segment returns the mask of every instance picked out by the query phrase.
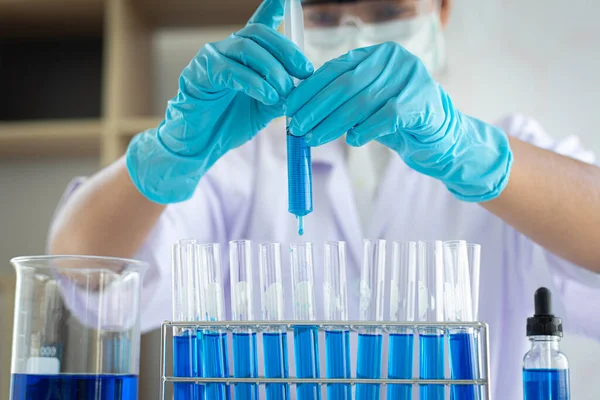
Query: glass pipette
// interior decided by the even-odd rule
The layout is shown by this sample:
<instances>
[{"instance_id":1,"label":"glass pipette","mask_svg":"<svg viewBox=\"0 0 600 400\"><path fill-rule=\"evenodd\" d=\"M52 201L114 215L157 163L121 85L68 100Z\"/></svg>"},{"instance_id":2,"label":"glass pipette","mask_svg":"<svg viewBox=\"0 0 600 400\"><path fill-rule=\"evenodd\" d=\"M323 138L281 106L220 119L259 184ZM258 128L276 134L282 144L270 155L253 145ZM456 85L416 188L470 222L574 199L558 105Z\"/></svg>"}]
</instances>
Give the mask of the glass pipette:
<instances>
[{"instance_id":1,"label":"glass pipette","mask_svg":"<svg viewBox=\"0 0 600 400\"><path fill-rule=\"evenodd\" d=\"M286 129L287 133L288 169L288 192L289 212L297 217L298 225L298 234L303 236L304 230L304 217L313 211L312 195L312 174L311 149L305 141L303 137L297 137L292 135L289 129L290 119L288 119ZM304 42L304 27L303 14L301 0L286 0L285 11L285 35L303 51ZM294 84L298 85L300 80L294 79Z\"/></svg>"}]
</instances>

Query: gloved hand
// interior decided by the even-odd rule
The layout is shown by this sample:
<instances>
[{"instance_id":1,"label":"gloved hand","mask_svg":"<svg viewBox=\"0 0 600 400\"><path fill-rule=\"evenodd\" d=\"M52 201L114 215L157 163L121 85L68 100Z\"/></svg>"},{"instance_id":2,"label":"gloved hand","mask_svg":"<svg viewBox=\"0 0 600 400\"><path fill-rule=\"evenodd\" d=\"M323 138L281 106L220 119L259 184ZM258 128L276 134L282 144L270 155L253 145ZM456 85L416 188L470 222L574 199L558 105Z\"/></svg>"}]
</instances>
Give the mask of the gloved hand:
<instances>
[{"instance_id":1,"label":"gloved hand","mask_svg":"<svg viewBox=\"0 0 600 400\"><path fill-rule=\"evenodd\" d=\"M183 201L191 197L200 179L216 161L228 151L247 142L274 119L283 115L287 97L294 88L292 77L304 79L313 74L313 67L297 46L276 31L283 18L284 0L265 0L245 28L222 41L204 46L180 75L178 96L169 101L164 120L157 129L152 129L135 136L128 149L126 159L128 170L132 180L141 193L154 202L165 204Z\"/></svg>"},{"instance_id":2,"label":"gloved hand","mask_svg":"<svg viewBox=\"0 0 600 400\"><path fill-rule=\"evenodd\" d=\"M335 140L347 132L346 142L352 146L362 146L372 140L376 140L397 152L407 165L424 174L441 180L456 197L464 201L483 202L497 197L507 184L512 164L512 155L507 136L499 129L463 114L454 107L450 98L432 78L420 60L396 43L386 43L379 45L355 50L326 64L296 88L288 98L286 115L292 118L290 129L292 134L304 137L309 145L316 146Z\"/></svg>"}]
</instances>

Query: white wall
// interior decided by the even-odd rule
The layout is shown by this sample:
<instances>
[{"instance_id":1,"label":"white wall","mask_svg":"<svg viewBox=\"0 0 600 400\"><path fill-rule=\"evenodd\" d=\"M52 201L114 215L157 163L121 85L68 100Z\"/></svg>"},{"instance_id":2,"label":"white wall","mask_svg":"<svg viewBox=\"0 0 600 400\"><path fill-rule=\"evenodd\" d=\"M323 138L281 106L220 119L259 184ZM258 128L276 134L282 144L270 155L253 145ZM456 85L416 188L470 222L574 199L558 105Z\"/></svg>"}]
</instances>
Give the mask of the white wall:
<instances>
[{"instance_id":1,"label":"white wall","mask_svg":"<svg viewBox=\"0 0 600 400\"><path fill-rule=\"evenodd\" d=\"M553 0L456 0L453 15L447 34L450 57L449 81L446 87L461 108L472 115L491 121L508 112L519 111L535 116L542 122L550 134L557 136L573 133L580 135L586 145L600 155L600 137L597 133L595 94L600 92L600 81L596 75L600 68L600 53L598 49L600 26L596 21L600 8L600 3L582 0L568 2ZM66 185L72 176L91 174L98 165L95 158L62 161L51 159L12 161L0 160L0 271L9 269L8 260L14 255L42 253L48 223L54 207ZM155 37L155 113L162 113L166 99L174 95L179 72L204 42L224 37L231 29L215 31L162 32ZM564 347L572 362L573 399L592 400L600 397L600 392L593 383L600 357L600 346L578 338L567 338ZM143 381L146 398L153 397L157 387L157 341L145 344L148 374ZM7 356L9 349L0 347L0 358ZM4 374L0 378L0 388L7 382Z\"/></svg>"}]
</instances>

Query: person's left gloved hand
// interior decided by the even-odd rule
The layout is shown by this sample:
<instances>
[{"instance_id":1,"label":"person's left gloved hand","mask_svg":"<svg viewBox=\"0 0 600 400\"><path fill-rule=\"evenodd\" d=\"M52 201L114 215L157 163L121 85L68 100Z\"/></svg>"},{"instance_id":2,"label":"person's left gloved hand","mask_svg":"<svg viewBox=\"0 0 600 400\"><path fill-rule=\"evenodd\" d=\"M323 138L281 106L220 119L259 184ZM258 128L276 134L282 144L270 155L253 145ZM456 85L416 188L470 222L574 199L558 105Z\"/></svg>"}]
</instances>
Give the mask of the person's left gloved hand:
<instances>
[{"instance_id":1,"label":"person's left gloved hand","mask_svg":"<svg viewBox=\"0 0 600 400\"><path fill-rule=\"evenodd\" d=\"M291 118L290 130L293 135L304 136L309 145L318 146L334 140L347 133L346 142L352 146L362 146L372 140L376 140L397 152L407 165L422 173L442 181L455 196L464 201L481 202L493 199L501 193L508 181L513 159L506 134L497 128L463 114L454 107L450 98L430 75L420 60L398 44L389 42L380 45L355 50L327 63L312 76L301 83L288 98L286 115Z\"/></svg>"}]
</instances>

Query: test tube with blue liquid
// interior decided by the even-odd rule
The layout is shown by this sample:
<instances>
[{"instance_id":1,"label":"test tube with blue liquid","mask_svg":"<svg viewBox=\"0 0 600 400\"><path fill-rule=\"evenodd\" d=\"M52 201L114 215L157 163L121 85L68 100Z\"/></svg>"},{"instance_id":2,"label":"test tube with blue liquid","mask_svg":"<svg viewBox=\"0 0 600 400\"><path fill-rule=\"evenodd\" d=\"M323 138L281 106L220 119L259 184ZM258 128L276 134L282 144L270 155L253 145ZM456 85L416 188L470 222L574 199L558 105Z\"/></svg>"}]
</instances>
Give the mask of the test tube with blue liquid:
<instances>
[{"instance_id":1,"label":"test tube with blue liquid","mask_svg":"<svg viewBox=\"0 0 600 400\"><path fill-rule=\"evenodd\" d=\"M371 322L382 322L384 317L386 245L386 240L365 240L361 273L360 290L360 321ZM357 379L380 379L382 368L382 355L383 333L380 327L362 327L359 332L358 339ZM356 384L356 400L371 400L380 398L380 384Z\"/></svg>"},{"instance_id":2,"label":"test tube with blue liquid","mask_svg":"<svg viewBox=\"0 0 600 400\"><path fill-rule=\"evenodd\" d=\"M292 293L294 320L301 321L316 321L314 285L314 269L312 244L308 242L290 244L290 250L292 277ZM297 378L320 378L320 370L318 340L318 326L294 326L294 354ZM296 393L298 400L321 400L321 392L318 384L297 384Z\"/></svg>"},{"instance_id":3,"label":"test tube with blue liquid","mask_svg":"<svg viewBox=\"0 0 600 400\"><path fill-rule=\"evenodd\" d=\"M418 242L417 259L417 316L419 322L444 323L444 282L443 245L441 241L433 242ZM419 379L436 380L445 378L445 336L443 328L427 327L419 329ZM445 385L420 385L420 400L445 400Z\"/></svg>"},{"instance_id":4,"label":"test tube with blue liquid","mask_svg":"<svg viewBox=\"0 0 600 400\"><path fill-rule=\"evenodd\" d=\"M229 250L230 256L230 280L232 321L254 321L253 294L252 242L247 240L240 241L231 241ZM238 328L233 333L233 369L235 378L258 378L257 333L251 329L245 328ZM234 384L234 399L239 400L259 400L259 388L257 384Z\"/></svg>"},{"instance_id":5,"label":"test tube with blue liquid","mask_svg":"<svg viewBox=\"0 0 600 400\"><path fill-rule=\"evenodd\" d=\"M324 301L325 321L348 321L346 264L346 242L326 242L324 248ZM331 379L351 379L350 338L350 332L348 327L328 327L326 331L326 378ZM349 384L330 384L327 389L327 400L352 400L352 390Z\"/></svg>"},{"instance_id":6,"label":"test tube with blue liquid","mask_svg":"<svg viewBox=\"0 0 600 400\"><path fill-rule=\"evenodd\" d=\"M405 243L393 242L392 271L390 294L390 321L397 322L415 322L416 300L417 258L417 242L411 242ZM399 328L390 329L389 338L388 379L413 379L414 341L414 332L412 328ZM412 385L387 385L387 400L412 400Z\"/></svg>"},{"instance_id":7,"label":"test tube with blue liquid","mask_svg":"<svg viewBox=\"0 0 600 400\"><path fill-rule=\"evenodd\" d=\"M173 299L173 321L180 322L194 322L200 319L201 314L200 307L200 292L197 259L197 246L195 240L181 240L173 246L173 252L172 256L173 262L172 287ZM173 368L175 377L201 377L201 349L199 345L199 339L195 328L173 328ZM174 383L174 400L203 400L204 387L193 383Z\"/></svg>"},{"instance_id":8,"label":"test tube with blue liquid","mask_svg":"<svg viewBox=\"0 0 600 400\"><path fill-rule=\"evenodd\" d=\"M445 302L446 322L473 322L473 301L471 280L473 276L469 267L469 247L465 241L444 242L444 250L445 286L453 293ZM449 345L451 379L456 380L471 380L480 379L478 342L474 328L470 327L454 327L449 330ZM480 388L473 385L451 385L451 400L479 400L481 395ZM477 255L477 249L472 246L472 254ZM478 264L476 260L472 260L474 267Z\"/></svg>"},{"instance_id":9,"label":"test tube with blue liquid","mask_svg":"<svg viewBox=\"0 0 600 400\"><path fill-rule=\"evenodd\" d=\"M260 290L262 315L264 321L272 321L276 323L285 319L284 295L281 266L282 262L281 247L280 243L265 243L259 245ZM265 328L262 333L264 357L264 368L265 378L289 378L288 361L287 330L279 326ZM291 400L289 384L269 383L266 386L266 400Z\"/></svg>"},{"instance_id":10,"label":"test tube with blue liquid","mask_svg":"<svg viewBox=\"0 0 600 400\"><path fill-rule=\"evenodd\" d=\"M204 321L216 322L225 320L223 281L222 280L221 249L219 244L198 244L197 249L198 255L201 287L200 294ZM222 378L229 377L228 351L227 340L227 331L216 328L201 329L202 359L202 376L206 378ZM230 400L230 390L226 384L218 383L208 383L204 390L205 400Z\"/></svg>"},{"instance_id":11,"label":"test tube with blue liquid","mask_svg":"<svg viewBox=\"0 0 600 400\"><path fill-rule=\"evenodd\" d=\"M288 170L288 194L289 212L297 217L298 225L298 234L303 236L304 230L304 217L313 211L312 187L312 173L311 150L303 137L297 137L291 134L289 128L290 119L287 119L287 148ZM302 50L304 45L304 21L301 0L285 0L285 33L288 38ZM294 84L298 85L300 81L294 78Z\"/></svg>"}]
</instances>

